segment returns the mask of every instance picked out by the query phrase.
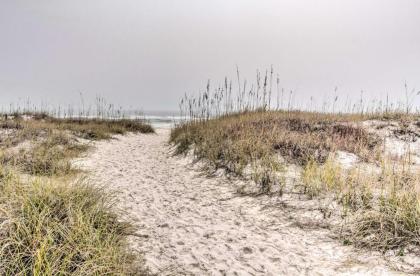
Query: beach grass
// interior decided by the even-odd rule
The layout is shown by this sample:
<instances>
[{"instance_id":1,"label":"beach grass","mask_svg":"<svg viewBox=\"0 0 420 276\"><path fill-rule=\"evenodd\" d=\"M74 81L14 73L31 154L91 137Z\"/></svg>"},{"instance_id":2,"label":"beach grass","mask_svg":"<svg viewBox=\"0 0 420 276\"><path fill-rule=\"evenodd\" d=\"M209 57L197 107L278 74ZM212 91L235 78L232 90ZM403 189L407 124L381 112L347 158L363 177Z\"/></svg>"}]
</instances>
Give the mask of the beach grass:
<instances>
[{"instance_id":1,"label":"beach grass","mask_svg":"<svg viewBox=\"0 0 420 276\"><path fill-rule=\"evenodd\" d=\"M16 114L5 116L0 121L1 136L0 146L1 150L0 183L0 275L147 275L141 255L130 252L127 241L128 237L134 232L129 222L122 221L115 212L113 197L101 188L101 183L91 183L82 177L76 169L72 167L71 160L78 157L89 149L91 140L111 139L112 135L130 132L149 133L154 132L153 128L143 121L123 119L72 118L62 119L51 117L45 114Z\"/></svg>"},{"instance_id":2,"label":"beach grass","mask_svg":"<svg viewBox=\"0 0 420 276\"><path fill-rule=\"evenodd\" d=\"M408 126L417 126L420 119L419 113L395 111L365 113L361 112L344 114L320 112L307 112L295 110L272 110L264 100L254 108L248 109L251 104L260 100L252 94L250 99L238 99L237 103L228 105L239 107L234 109L227 108L222 112L224 99L218 103L207 99L220 98L223 92L215 96L207 91L203 95L190 99L183 99L180 106L185 109L180 114L187 114L189 119L175 127L171 132L170 141L175 147L176 155L192 152L197 159L203 160L206 168L212 170L224 169L227 173L243 177L250 175L260 189L260 193L270 194L275 186L280 186L281 196L284 189L284 167L292 163L302 168L300 181L295 184L301 193L311 198L331 198L341 206L341 210L336 210L343 218L340 235L345 243L382 251L411 249L420 246L420 173L417 167L411 167L410 158L395 160L384 155L384 139L363 126L363 122L371 120L382 121L382 128L392 123L399 126L398 133L411 133ZM364 166L351 169L344 168L333 158L339 151L358 157L359 163L368 164L380 169L380 173L369 172Z\"/></svg>"}]
</instances>

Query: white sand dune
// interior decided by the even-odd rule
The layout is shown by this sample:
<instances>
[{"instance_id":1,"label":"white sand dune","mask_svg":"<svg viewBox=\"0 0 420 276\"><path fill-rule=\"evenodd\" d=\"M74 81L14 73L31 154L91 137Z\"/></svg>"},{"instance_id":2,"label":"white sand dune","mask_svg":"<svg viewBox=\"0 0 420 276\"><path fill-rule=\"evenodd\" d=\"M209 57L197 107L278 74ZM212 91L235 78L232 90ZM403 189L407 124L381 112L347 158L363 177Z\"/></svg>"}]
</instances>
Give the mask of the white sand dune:
<instances>
[{"instance_id":1,"label":"white sand dune","mask_svg":"<svg viewBox=\"0 0 420 276\"><path fill-rule=\"evenodd\" d=\"M146 261L152 272L162 275L353 275L377 275L398 274L389 266L390 262L379 254L357 251L349 246L343 246L339 240L333 238L330 230L319 227L299 227L293 217L299 216L299 208L289 208L282 198L264 196L254 197L238 195L234 186L224 177L208 178L192 167L190 159L181 157L172 157L167 143L169 130L158 130L156 135L134 135L120 136L116 139L97 143L95 151L82 162L83 167L91 171L95 182L102 183L111 189L117 191L118 205L138 229L137 235L131 239L131 246L136 250L144 252Z\"/></svg>"}]
</instances>

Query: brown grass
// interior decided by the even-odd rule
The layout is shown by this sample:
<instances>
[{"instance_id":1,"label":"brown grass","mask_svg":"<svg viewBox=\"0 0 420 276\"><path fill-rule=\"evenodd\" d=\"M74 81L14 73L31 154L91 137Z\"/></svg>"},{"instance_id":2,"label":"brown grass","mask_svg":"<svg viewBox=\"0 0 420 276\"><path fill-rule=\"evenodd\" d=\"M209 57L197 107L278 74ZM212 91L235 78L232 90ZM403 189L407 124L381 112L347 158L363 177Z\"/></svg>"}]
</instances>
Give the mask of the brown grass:
<instances>
[{"instance_id":1,"label":"brown grass","mask_svg":"<svg viewBox=\"0 0 420 276\"><path fill-rule=\"evenodd\" d=\"M195 121L181 125L173 130L171 134L171 142L177 144L177 153L184 153L193 146L196 155L210 161L216 168L223 167L240 174L242 169L248 164L265 157L278 154L291 162L303 165L313 159L321 163L325 162L330 153L339 150L355 153L366 160L374 160L378 154L371 154L380 148L381 140L377 137L368 133L363 129L344 117L314 113L296 112L260 112L247 112L205 121Z\"/></svg>"},{"instance_id":2,"label":"brown grass","mask_svg":"<svg viewBox=\"0 0 420 276\"><path fill-rule=\"evenodd\" d=\"M397 249L404 251L407 247L420 245L420 172L413 171L408 164L396 164L385 162L382 153L383 147L381 139L357 124L367 116L327 114L301 112L257 111L222 116L218 118L205 120L199 119L184 123L173 129L170 139L176 147L176 153L181 154L192 150L197 157L207 161L213 169L223 168L238 175L243 175L246 167L251 166L253 173L260 176L253 179L259 184L262 192L270 192L270 185L279 184L282 173L280 155L285 161L301 165L303 169L301 180L304 193L311 197L332 198L342 205L341 215L348 218L342 222L347 222L343 236L346 242L365 247L382 250ZM338 151L350 152L360 157L362 161L382 165L381 174L368 173L362 168L348 170L344 169L331 158ZM400 123L401 128L407 123L411 115L406 115Z\"/></svg>"}]
</instances>

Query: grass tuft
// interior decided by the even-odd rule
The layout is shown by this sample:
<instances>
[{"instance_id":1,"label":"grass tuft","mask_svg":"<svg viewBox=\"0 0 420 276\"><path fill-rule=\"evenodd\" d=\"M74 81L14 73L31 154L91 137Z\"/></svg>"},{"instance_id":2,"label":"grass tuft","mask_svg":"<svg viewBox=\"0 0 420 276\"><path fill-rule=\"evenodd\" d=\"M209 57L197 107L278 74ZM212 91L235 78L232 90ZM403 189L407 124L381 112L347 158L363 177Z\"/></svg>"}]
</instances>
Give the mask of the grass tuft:
<instances>
[{"instance_id":1,"label":"grass tuft","mask_svg":"<svg viewBox=\"0 0 420 276\"><path fill-rule=\"evenodd\" d=\"M205 159L215 168L224 168L228 171L241 175L245 167L260 160L273 160L267 163L269 167L276 167L277 160L276 156L280 155L289 162L304 165L313 160L320 163L324 163L332 152L341 150L357 154L367 160L374 160L378 155L371 153L379 150L381 143L380 139L368 133L360 127L356 126L340 117L315 113L295 112L288 113L284 112L246 112L203 121L194 121L183 124L175 128L171 133L170 141L176 145L176 153L186 153L189 149L193 149L197 157Z\"/></svg>"},{"instance_id":2,"label":"grass tuft","mask_svg":"<svg viewBox=\"0 0 420 276\"><path fill-rule=\"evenodd\" d=\"M2 177L0 188L1 192L0 203L1 209L0 218L2 222L0 228L0 275L96 275L133 274L140 271L136 266L135 259L133 255L127 251L126 237L131 233L130 225L119 221L112 210L112 201L109 196L99 189L81 182L72 184L49 181L35 181L29 184L23 184L15 176L8 174Z\"/></svg>"}]
</instances>

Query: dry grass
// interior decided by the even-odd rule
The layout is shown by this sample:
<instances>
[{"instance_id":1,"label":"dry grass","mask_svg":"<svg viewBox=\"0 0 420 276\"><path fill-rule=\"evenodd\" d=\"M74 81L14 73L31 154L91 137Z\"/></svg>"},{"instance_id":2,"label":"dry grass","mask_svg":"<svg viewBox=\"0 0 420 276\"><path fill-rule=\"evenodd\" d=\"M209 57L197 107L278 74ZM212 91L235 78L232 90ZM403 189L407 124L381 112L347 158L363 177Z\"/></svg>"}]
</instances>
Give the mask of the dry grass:
<instances>
[{"instance_id":1,"label":"dry grass","mask_svg":"<svg viewBox=\"0 0 420 276\"><path fill-rule=\"evenodd\" d=\"M77 157L80 154L88 149L88 145L78 143L65 134L61 133L57 134L53 134L44 141L40 142L36 142L28 149L20 150L19 154L8 157L12 160L14 165L21 169L24 173L28 173L34 175L44 175L48 176L57 175L65 175L70 173L73 171L71 166L70 159Z\"/></svg>"},{"instance_id":2,"label":"dry grass","mask_svg":"<svg viewBox=\"0 0 420 276\"><path fill-rule=\"evenodd\" d=\"M94 119L62 119L50 118L45 121L46 124L55 124L59 130L60 129L67 130L82 138L96 140L103 139L107 139L116 134L124 134L128 132L148 133L152 133L154 132L153 128L149 125L140 120L116 119L118 120Z\"/></svg>"},{"instance_id":3,"label":"dry grass","mask_svg":"<svg viewBox=\"0 0 420 276\"><path fill-rule=\"evenodd\" d=\"M371 154L380 148L381 141L344 117L316 113L294 112L247 112L218 118L206 121L195 121L181 125L173 130L171 134L171 142L177 144L177 153L185 153L192 145L196 155L209 161L217 168L223 167L240 175L245 166L261 159L270 158L278 154L289 161L303 165L312 160L322 163L326 161L330 153L339 150L354 153L367 160L372 160L378 157L377 154Z\"/></svg>"},{"instance_id":4,"label":"dry grass","mask_svg":"<svg viewBox=\"0 0 420 276\"><path fill-rule=\"evenodd\" d=\"M0 127L3 131L0 142L2 152L0 172L0 275L146 275L141 257L128 252L127 238L132 232L130 224L120 221L112 208L113 198L95 185L89 185L84 180L76 181L77 175L71 164L71 159L77 157L89 148L85 140L109 139L112 135L130 132L150 133L154 130L148 125L140 121L83 119L57 119L41 114L31 114L31 119L25 119L21 116L8 117L0 121ZM19 177L20 172L31 177Z\"/></svg>"},{"instance_id":5,"label":"dry grass","mask_svg":"<svg viewBox=\"0 0 420 276\"><path fill-rule=\"evenodd\" d=\"M8 129L11 133L7 137L2 139L1 144L6 146L15 145L25 140L46 137L53 131L66 131L77 137L92 140L109 139L112 135L119 134L124 134L128 132L149 133L153 133L154 131L150 125L141 120L115 119L98 119L94 118L90 119L86 118L56 118L45 115L32 115L31 119L25 119L21 116L14 116L13 119L4 119L0 121L0 129Z\"/></svg>"},{"instance_id":6,"label":"dry grass","mask_svg":"<svg viewBox=\"0 0 420 276\"><path fill-rule=\"evenodd\" d=\"M0 127L9 132L4 134L0 141L0 146L4 152L1 159L3 165L12 165L20 168L22 172L34 175L65 175L71 173L70 159L74 158L87 150L88 146L79 142L78 138L89 140L109 139L112 135L130 132L150 133L154 132L153 128L142 121L136 120L131 121L126 119L112 120L86 119L60 119L54 118L41 114L32 114L30 119L24 119L20 116L15 115L13 119L7 119L0 122ZM18 149L10 151L9 148L18 147ZM19 148L20 145L26 144L26 145Z\"/></svg>"},{"instance_id":7,"label":"dry grass","mask_svg":"<svg viewBox=\"0 0 420 276\"><path fill-rule=\"evenodd\" d=\"M171 142L176 145L176 152L180 154L193 150L196 156L207 161L213 169L222 168L241 176L249 166L258 177L254 178L261 188L261 192L270 192L270 185L282 184L282 161L295 163L303 167L302 177L298 187L303 187L302 192L311 197L332 198L342 206L341 214L347 219L342 221L347 223L343 237L347 243L381 250L396 249L402 250L411 246L420 246L420 172L414 171L406 164L400 165L384 162L382 154L383 146L380 138L368 132L356 123L368 117L360 115L343 115L300 112L259 111L225 115L214 119L190 121L175 128L171 134ZM344 169L332 158L337 151L349 152L359 156L361 161L372 163L376 166L382 165L382 173L366 172L365 168ZM407 116L399 117L401 126L416 117Z\"/></svg>"},{"instance_id":8,"label":"dry grass","mask_svg":"<svg viewBox=\"0 0 420 276\"><path fill-rule=\"evenodd\" d=\"M354 217L351 218L352 222L349 226L349 236L352 242L360 246L367 246L382 250L395 249L402 249L412 246L420 246L420 171L409 171L402 169L396 169L384 168L382 173L375 179L375 182L364 182L362 178L358 185L373 187L378 187L377 196L376 200L370 204L373 208L364 208L356 211ZM359 194L364 195L363 189Z\"/></svg>"},{"instance_id":9,"label":"dry grass","mask_svg":"<svg viewBox=\"0 0 420 276\"><path fill-rule=\"evenodd\" d=\"M97 188L81 183L54 183L54 181L37 181L27 184L23 183L13 175L5 173L2 177L0 184L1 195L0 200L0 218L2 222L0 228L0 274L6 275L115 275L140 273L141 269L136 267L136 258L127 251L126 238L131 232L129 225L118 220L111 207L112 201L110 197Z\"/></svg>"},{"instance_id":10,"label":"dry grass","mask_svg":"<svg viewBox=\"0 0 420 276\"><path fill-rule=\"evenodd\" d=\"M325 165L321 165L311 162L303 169L302 178L306 193L312 196L327 196L333 194L335 198L343 207L343 215L349 215L349 223L345 226L346 231L343 236L348 241L359 246L369 247L380 250L398 249L402 250L411 246L420 246L420 171L412 170L404 166L391 165L387 162L382 164L382 169L380 173L365 172L362 168L357 168L347 171L332 161L328 161Z\"/></svg>"}]
</instances>

